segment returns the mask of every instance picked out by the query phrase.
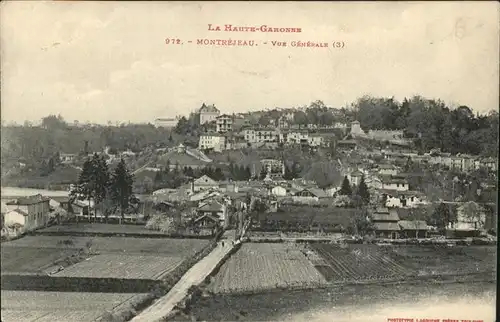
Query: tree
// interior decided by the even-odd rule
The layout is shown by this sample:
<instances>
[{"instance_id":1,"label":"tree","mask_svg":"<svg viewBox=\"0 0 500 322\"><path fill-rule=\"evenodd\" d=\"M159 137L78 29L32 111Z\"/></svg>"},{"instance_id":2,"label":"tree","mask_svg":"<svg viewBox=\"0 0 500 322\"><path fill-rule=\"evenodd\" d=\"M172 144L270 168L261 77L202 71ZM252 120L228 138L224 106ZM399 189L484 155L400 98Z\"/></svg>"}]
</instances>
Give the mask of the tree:
<instances>
[{"instance_id":1,"label":"tree","mask_svg":"<svg viewBox=\"0 0 500 322\"><path fill-rule=\"evenodd\" d=\"M453 222L452 214L449 208L446 204L442 203L440 203L434 210L431 215L429 219L430 224L436 227L443 233L444 233L449 223Z\"/></svg>"},{"instance_id":2,"label":"tree","mask_svg":"<svg viewBox=\"0 0 500 322\"><path fill-rule=\"evenodd\" d=\"M262 180L266 177L267 173L267 169L263 166L262 167L259 175L259 179Z\"/></svg>"},{"instance_id":3,"label":"tree","mask_svg":"<svg viewBox=\"0 0 500 322\"><path fill-rule=\"evenodd\" d=\"M126 165L123 159L121 159L116 168L113 174L111 184L111 191L112 199L115 205L120 209L120 213L123 220L125 211L129 208L131 199L133 196L132 192L133 178L126 166Z\"/></svg>"},{"instance_id":4,"label":"tree","mask_svg":"<svg viewBox=\"0 0 500 322\"><path fill-rule=\"evenodd\" d=\"M484 210L480 205L473 201L469 201L469 202L464 203L460 208L461 211L465 220L470 223L473 223L476 230L483 228L485 223L484 212Z\"/></svg>"},{"instance_id":5,"label":"tree","mask_svg":"<svg viewBox=\"0 0 500 322\"><path fill-rule=\"evenodd\" d=\"M95 203L98 204L102 202L106 197L106 196L110 182L110 175L108 166L105 160L103 155L94 154L92 161L92 179L94 183L94 193Z\"/></svg>"},{"instance_id":6,"label":"tree","mask_svg":"<svg viewBox=\"0 0 500 322\"><path fill-rule=\"evenodd\" d=\"M351 219L349 225L347 229L351 234L365 236L363 235L371 234L375 229L372 219L365 209L361 211L357 210L355 215Z\"/></svg>"},{"instance_id":7,"label":"tree","mask_svg":"<svg viewBox=\"0 0 500 322\"><path fill-rule=\"evenodd\" d=\"M91 158L87 158L82 167L82 170L79 176L77 183L70 193L71 201L78 200L88 200L90 206L91 199L93 199L94 188L93 173L93 166Z\"/></svg>"},{"instance_id":8,"label":"tree","mask_svg":"<svg viewBox=\"0 0 500 322\"><path fill-rule=\"evenodd\" d=\"M350 196L352 195L352 191L350 183L347 177L348 176L345 176L341 186L341 188L339 192L340 195L345 195Z\"/></svg>"},{"instance_id":9,"label":"tree","mask_svg":"<svg viewBox=\"0 0 500 322\"><path fill-rule=\"evenodd\" d=\"M249 180L250 179L252 174L249 166L248 165L245 169L245 175L244 179L247 180Z\"/></svg>"},{"instance_id":10,"label":"tree","mask_svg":"<svg viewBox=\"0 0 500 322\"><path fill-rule=\"evenodd\" d=\"M357 196L358 194L361 198L364 204L369 204L370 200L370 194L368 188L366 184L364 175L362 175L359 185L357 189Z\"/></svg>"}]
</instances>

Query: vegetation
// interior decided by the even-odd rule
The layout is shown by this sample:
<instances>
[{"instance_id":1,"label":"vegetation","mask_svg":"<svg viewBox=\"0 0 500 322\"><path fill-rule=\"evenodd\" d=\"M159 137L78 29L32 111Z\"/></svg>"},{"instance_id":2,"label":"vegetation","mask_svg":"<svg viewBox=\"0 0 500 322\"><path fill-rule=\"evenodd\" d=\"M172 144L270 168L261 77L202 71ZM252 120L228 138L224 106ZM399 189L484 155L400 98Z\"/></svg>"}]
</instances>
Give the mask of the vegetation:
<instances>
[{"instance_id":1,"label":"vegetation","mask_svg":"<svg viewBox=\"0 0 500 322\"><path fill-rule=\"evenodd\" d=\"M347 177L348 176L345 176L341 186L341 188L339 191L339 195L343 195L350 196L352 195L352 189L349 181Z\"/></svg>"},{"instance_id":2,"label":"vegetation","mask_svg":"<svg viewBox=\"0 0 500 322\"><path fill-rule=\"evenodd\" d=\"M268 244L262 243L254 244L244 244L239 251L229 258L227 262L223 265L217 275L213 278L213 282L209 285L209 290L214 293L240 293L257 292L271 289L282 288L304 288L321 286L325 284L325 280L314 268L307 258L302 254L298 248L285 244ZM263 275L257 272L267 272Z\"/></svg>"},{"instance_id":3,"label":"vegetation","mask_svg":"<svg viewBox=\"0 0 500 322\"><path fill-rule=\"evenodd\" d=\"M101 209L106 216L115 209L119 209L123 219L125 211L130 210L130 206L137 201L132 193L133 177L129 172L123 160L120 161L111 177L108 167L104 158L98 154L94 154L93 158L89 158L85 161L77 183L70 193L71 199L86 200L89 202L94 201L95 205Z\"/></svg>"}]
</instances>

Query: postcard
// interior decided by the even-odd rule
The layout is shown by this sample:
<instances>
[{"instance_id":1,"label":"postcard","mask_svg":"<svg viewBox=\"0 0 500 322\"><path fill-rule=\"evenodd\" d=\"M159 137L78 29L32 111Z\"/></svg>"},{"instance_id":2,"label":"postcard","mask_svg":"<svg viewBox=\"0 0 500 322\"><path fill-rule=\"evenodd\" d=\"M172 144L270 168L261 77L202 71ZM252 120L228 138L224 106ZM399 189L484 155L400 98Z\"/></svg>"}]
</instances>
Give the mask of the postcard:
<instances>
[{"instance_id":1,"label":"postcard","mask_svg":"<svg viewBox=\"0 0 500 322\"><path fill-rule=\"evenodd\" d=\"M499 6L496 2L400 2L48 1L4 1L0 5L1 133L1 321L273 321L492 322L496 320L498 192Z\"/></svg>"}]
</instances>

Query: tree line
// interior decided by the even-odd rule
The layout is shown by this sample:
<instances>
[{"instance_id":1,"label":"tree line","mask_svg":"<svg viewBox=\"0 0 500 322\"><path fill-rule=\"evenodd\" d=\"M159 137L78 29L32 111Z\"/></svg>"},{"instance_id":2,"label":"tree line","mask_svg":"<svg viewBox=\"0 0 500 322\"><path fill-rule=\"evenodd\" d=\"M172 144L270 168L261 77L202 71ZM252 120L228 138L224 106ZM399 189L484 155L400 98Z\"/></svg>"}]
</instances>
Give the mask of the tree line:
<instances>
[{"instance_id":1,"label":"tree line","mask_svg":"<svg viewBox=\"0 0 500 322\"><path fill-rule=\"evenodd\" d=\"M88 158L84 163L76 185L73 188L70 193L72 200L86 200L90 203L93 200L95 209L100 209L106 218L117 210L119 210L123 220L125 212L129 211L132 205L137 204L137 199L133 196L132 187L134 179L132 174L131 174L122 158L113 171L110 171L104 157L94 153L93 158Z\"/></svg>"}]
</instances>

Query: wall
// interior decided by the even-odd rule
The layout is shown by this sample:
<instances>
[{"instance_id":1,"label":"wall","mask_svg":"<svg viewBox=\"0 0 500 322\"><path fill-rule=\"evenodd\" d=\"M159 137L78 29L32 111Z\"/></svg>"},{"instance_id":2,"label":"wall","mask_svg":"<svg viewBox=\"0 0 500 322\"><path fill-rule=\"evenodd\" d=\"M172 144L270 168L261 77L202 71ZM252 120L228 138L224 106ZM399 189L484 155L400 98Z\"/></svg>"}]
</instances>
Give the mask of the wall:
<instances>
[{"instance_id":1,"label":"wall","mask_svg":"<svg viewBox=\"0 0 500 322\"><path fill-rule=\"evenodd\" d=\"M14 211L9 211L11 212L6 213L4 218L5 222L5 225L8 226L15 223L19 224L23 226L25 225L25 216Z\"/></svg>"}]
</instances>

